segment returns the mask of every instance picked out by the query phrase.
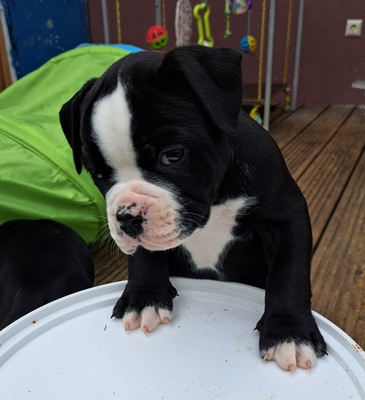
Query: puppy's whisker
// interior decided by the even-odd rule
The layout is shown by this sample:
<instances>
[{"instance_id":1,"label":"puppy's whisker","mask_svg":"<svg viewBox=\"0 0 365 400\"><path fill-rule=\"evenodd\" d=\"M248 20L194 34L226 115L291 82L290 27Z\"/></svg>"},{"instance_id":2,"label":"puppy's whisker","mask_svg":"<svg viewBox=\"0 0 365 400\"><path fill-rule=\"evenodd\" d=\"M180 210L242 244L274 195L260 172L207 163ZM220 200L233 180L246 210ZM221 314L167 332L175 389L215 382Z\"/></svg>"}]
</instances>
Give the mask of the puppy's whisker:
<instances>
[{"instance_id":1,"label":"puppy's whisker","mask_svg":"<svg viewBox=\"0 0 365 400\"><path fill-rule=\"evenodd\" d=\"M104 223L97 231L94 236L92 240L92 244L94 244L98 242L103 242L109 235L109 228L107 223Z\"/></svg>"},{"instance_id":2,"label":"puppy's whisker","mask_svg":"<svg viewBox=\"0 0 365 400\"><path fill-rule=\"evenodd\" d=\"M207 221L208 219L208 218L203 216L203 215L196 213L186 211L181 213L181 214L185 216L186 215L196 216Z\"/></svg>"},{"instance_id":3,"label":"puppy's whisker","mask_svg":"<svg viewBox=\"0 0 365 400\"><path fill-rule=\"evenodd\" d=\"M186 218L186 221L189 221L193 224L191 225L195 225L199 228L203 228L203 225L200 224L194 220L189 218Z\"/></svg>"},{"instance_id":4,"label":"puppy's whisker","mask_svg":"<svg viewBox=\"0 0 365 400\"><path fill-rule=\"evenodd\" d=\"M209 219L199 214L191 212L183 212L180 214L184 216L186 220L191 222L199 228L203 228L204 224L200 223L196 221L192 218L189 218L189 216L196 216L202 219L206 222Z\"/></svg>"},{"instance_id":5,"label":"puppy's whisker","mask_svg":"<svg viewBox=\"0 0 365 400\"><path fill-rule=\"evenodd\" d=\"M108 236L106 239L105 246L103 251L107 252L107 253L111 254L114 259L117 260L119 259L121 255L121 251L111 236Z\"/></svg>"}]
</instances>

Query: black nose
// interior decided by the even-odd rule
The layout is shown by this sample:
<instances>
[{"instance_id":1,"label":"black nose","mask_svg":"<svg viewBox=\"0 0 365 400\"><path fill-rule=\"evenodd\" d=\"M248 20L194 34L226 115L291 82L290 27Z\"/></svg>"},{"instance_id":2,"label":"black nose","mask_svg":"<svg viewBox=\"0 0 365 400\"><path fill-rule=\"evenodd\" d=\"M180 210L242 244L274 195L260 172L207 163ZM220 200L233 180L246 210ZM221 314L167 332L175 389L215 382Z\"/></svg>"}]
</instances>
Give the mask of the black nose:
<instances>
[{"instance_id":1,"label":"black nose","mask_svg":"<svg viewBox=\"0 0 365 400\"><path fill-rule=\"evenodd\" d=\"M116 214L116 218L120 223L120 229L129 236L133 238L137 238L143 232L143 228L142 225L143 219L141 215L134 216L128 213L118 213Z\"/></svg>"}]
</instances>

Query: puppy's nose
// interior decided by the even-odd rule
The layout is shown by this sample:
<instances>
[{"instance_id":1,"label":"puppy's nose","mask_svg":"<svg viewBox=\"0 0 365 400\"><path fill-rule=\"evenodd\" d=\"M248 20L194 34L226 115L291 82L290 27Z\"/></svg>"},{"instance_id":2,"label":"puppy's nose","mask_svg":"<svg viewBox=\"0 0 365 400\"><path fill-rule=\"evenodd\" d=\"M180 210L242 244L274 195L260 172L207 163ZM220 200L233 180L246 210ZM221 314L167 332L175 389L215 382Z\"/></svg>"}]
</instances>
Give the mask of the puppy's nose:
<instances>
[{"instance_id":1,"label":"puppy's nose","mask_svg":"<svg viewBox=\"0 0 365 400\"><path fill-rule=\"evenodd\" d=\"M116 214L116 218L120 223L120 229L129 236L133 238L137 238L143 232L143 228L142 225L143 219L141 215L134 216L128 213L118 213Z\"/></svg>"}]
</instances>

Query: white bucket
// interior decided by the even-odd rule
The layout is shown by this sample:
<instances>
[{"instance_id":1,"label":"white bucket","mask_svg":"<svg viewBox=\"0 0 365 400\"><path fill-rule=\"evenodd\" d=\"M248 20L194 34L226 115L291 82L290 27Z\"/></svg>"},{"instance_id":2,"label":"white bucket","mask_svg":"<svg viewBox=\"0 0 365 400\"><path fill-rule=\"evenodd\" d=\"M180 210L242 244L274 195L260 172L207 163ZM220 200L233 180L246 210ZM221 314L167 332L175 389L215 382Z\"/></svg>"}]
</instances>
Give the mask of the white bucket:
<instances>
[{"instance_id":1,"label":"white bucket","mask_svg":"<svg viewBox=\"0 0 365 400\"><path fill-rule=\"evenodd\" d=\"M97 287L68 296L47 305L25 316L0 332L0 398L6 400L31 399L90 400L125 399L129 400L180 399L234 399L260 400L267 399L332 399L365 399L365 352L340 329L319 315L315 314L318 325L328 345L328 355L319 359L312 370L297 369L292 373L283 371L273 362L263 362L258 351L258 332L253 330L263 311L264 295L262 290L239 284L177 278L171 280L180 295L174 299L174 317L170 326L160 326L146 337L140 329L125 333L121 320L110 319L112 308L124 289L126 281Z\"/></svg>"}]
</instances>

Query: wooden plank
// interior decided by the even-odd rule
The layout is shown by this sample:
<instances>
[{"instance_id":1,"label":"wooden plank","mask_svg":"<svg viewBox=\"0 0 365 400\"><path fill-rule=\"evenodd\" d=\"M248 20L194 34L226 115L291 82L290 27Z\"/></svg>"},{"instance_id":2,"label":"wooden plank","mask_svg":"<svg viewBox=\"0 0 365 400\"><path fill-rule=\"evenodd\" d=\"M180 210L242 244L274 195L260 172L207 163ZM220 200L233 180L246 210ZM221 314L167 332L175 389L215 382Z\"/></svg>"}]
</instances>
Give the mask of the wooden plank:
<instances>
[{"instance_id":1,"label":"wooden plank","mask_svg":"<svg viewBox=\"0 0 365 400\"><path fill-rule=\"evenodd\" d=\"M351 336L361 347L365 349L365 147L362 155L349 181L338 205L314 254L312 270L313 294L313 308L321 314L332 321ZM362 121L365 123L365 116Z\"/></svg>"},{"instance_id":2,"label":"wooden plank","mask_svg":"<svg viewBox=\"0 0 365 400\"><path fill-rule=\"evenodd\" d=\"M353 110L353 107L338 107L334 106L328 108L321 113L320 117L315 120L309 125L293 140L288 143L282 148L282 152L286 161L288 167L293 176L296 180L299 178L339 129Z\"/></svg>"},{"instance_id":3,"label":"wooden plank","mask_svg":"<svg viewBox=\"0 0 365 400\"><path fill-rule=\"evenodd\" d=\"M326 108L326 106L322 105L305 105L294 113L290 114L290 116L280 123L276 124L274 122L271 126L270 133L277 143L282 150L287 144L293 140L305 129L314 121L317 119Z\"/></svg>"},{"instance_id":4,"label":"wooden plank","mask_svg":"<svg viewBox=\"0 0 365 400\"><path fill-rule=\"evenodd\" d=\"M283 107L279 106L272 110L272 111L270 115L270 132L277 125L284 122L286 119L295 114L294 113L293 111L284 111ZM299 111L302 107L306 107L304 105L300 105L295 112L295 113L299 113Z\"/></svg>"},{"instance_id":5,"label":"wooden plank","mask_svg":"<svg viewBox=\"0 0 365 400\"><path fill-rule=\"evenodd\" d=\"M336 206L338 201L360 155L365 142L364 128L365 124L365 117L364 112L357 107L351 115L326 145L297 181L306 198L308 205L312 223L314 247L316 246L320 237L328 222Z\"/></svg>"},{"instance_id":6,"label":"wooden plank","mask_svg":"<svg viewBox=\"0 0 365 400\"><path fill-rule=\"evenodd\" d=\"M122 253L113 242L109 238L109 241L96 243L90 246L89 247L94 263L95 273L95 285L118 281L126 279L128 275L127 266L127 256Z\"/></svg>"}]
</instances>

